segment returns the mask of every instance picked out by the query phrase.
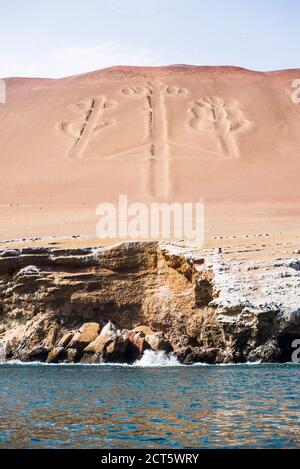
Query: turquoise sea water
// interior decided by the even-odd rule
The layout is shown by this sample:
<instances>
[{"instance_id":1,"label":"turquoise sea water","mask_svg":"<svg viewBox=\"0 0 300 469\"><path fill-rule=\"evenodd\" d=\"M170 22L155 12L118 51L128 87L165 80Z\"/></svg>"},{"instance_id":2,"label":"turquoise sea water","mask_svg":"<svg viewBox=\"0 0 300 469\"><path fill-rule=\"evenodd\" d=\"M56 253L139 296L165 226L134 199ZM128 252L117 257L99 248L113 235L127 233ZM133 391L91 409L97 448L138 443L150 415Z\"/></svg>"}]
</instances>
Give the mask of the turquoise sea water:
<instances>
[{"instance_id":1,"label":"turquoise sea water","mask_svg":"<svg viewBox=\"0 0 300 469\"><path fill-rule=\"evenodd\" d=\"M78 365L0 364L0 448L186 448L249 447L272 448L300 448L300 366L291 364L266 365L198 366L137 366L133 367L100 365L96 366Z\"/></svg>"}]
</instances>

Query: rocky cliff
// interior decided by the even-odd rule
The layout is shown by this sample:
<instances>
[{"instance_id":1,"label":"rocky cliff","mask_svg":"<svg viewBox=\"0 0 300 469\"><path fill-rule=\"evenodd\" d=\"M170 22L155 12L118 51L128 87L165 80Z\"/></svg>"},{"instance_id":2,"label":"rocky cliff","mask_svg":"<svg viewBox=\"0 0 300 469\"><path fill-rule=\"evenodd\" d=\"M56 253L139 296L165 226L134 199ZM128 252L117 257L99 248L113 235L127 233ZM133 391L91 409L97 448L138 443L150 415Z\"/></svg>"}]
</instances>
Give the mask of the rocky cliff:
<instances>
[{"instance_id":1,"label":"rocky cliff","mask_svg":"<svg viewBox=\"0 0 300 469\"><path fill-rule=\"evenodd\" d=\"M253 361L291 361L293 339L300 338L300 269L299 250L288 251L286 256L251 257L245 248L233 254L229 249L199 249L155 242L136 243L128 242L109 248L82 248L62 249L50 247L27 247L0 251L0 359L37 360L51 362L133 362L141 357L146 349L175 354L180 361L186 364L195 362L222 363Z\"/></svg>"}]
</instances>

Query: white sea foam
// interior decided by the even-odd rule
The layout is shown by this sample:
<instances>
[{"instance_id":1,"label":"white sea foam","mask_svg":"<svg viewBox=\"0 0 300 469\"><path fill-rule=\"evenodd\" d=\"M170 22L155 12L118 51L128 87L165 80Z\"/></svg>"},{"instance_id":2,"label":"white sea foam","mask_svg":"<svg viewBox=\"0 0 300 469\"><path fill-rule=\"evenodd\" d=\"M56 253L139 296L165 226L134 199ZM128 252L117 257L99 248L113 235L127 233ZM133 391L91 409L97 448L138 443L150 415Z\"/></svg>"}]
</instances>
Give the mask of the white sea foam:
<instances>
[{"instance_id":1,"label":"white sea foam","mask_svg":"<svg viewBox=\"0 0 300 469\"><path fill-rule=\"evenodd\" d=\"M174 355L168 355L163 352L155 352L151 350L146 350L141 359L136 361L132 365L121 363L102 363L88 364L72 363L48 364L41 362L36 361L32 362L23 362L19 360L11 360L6 362L2 362L2 364L11 365L20 365L27 366L25 365L38 366L85 366L98 367L105 366L128 367L167 367L182 366Z\"/></svg>"},{"instance_id":2,"label":"white sea foam","mask_svg":"<svg viewBox=\"0 0 300 469\"><path fill-rule=\"evenodd\" d=\"M263 363L259 362L231 363L210 364L201 362L197 362L190 365L181 364L174 355L168 355L162 352L155 352L147 349L141 359L132 364L120 363L96 363L92 364L76 363L52 363L50 364L37 361L29 362L25 362L18 360L0 361L0 367L4 365L38 366L49 367L114 367L137 368L181 367L189 368L200 367L209 367L213 368L224 367L240 367L259 366L261 365L268 366L287 365L300 366L300 363L287 362L285 363Z\"/></svg>"},{"instance_id":3,"label":"white sea foam","mask_svg":"<svg viewBox=\"0 0 300 469\"><path fill-rule=\"evenodd\" d=\"M159 367L182 366L174 355L168 355L162 352L157 352L150 350L146 350L143 355L141 359L135 362L132 366L137 367Z\"/></svg>"}]
</instances>

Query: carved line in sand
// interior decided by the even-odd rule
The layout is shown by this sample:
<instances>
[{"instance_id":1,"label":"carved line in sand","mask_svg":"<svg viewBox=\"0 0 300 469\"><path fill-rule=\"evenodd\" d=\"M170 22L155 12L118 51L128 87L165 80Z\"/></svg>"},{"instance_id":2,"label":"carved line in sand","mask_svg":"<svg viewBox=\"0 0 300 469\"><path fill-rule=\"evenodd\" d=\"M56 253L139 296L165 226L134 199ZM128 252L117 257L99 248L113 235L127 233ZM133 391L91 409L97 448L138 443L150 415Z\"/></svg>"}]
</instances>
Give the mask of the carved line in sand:
<instances>
[{"instance_id":1,"label":"carved line in sand","mask_svg":"<svg viewBox=\"0 0 300 469\"><path fill-rule=\"evenodd\" d=\"M68 135L74 137L74 142L68 153L68 157L73 158L80 159L84 157L85 151L92 138L98 134L98 132L107 127L115 124L115 120L110 118L105 120L104 116L105 110L112 107L116 104L114 101L105 99L106 97L101 96L85 101L81 102L76 105L75 112L80 115L76 121L62 121L59 126L62 131Z\"/></svg>"},{"instance_id":2,"label":"carved line in sand","mask_svg":"<svg viewBox=\"0 0 300 469\"><path fill-rule=\"evenodd\" d=\"M189 123L190 126L193 130L217 134L222 150L222 154L225 154L229 158L239 158L240 154L236 139L236 133L249 127L249 121L245 119L235 100L224 100L219 97L214 96L212 97L204 97L193 102L192 105L191 112L193 116Z\"/></svg>"},{"instance_id":3,"label":"carved line in sand","mask_svg":"<svg viewBox=\"0 0 300 469\"><path fill-rule=\"evenodd\" d=\"M146 138L148 142L148 164L146 168L146 185L151 195L157 195L168 196L171 189L170 164L169 140L168 135L168 125L165 100L166 96L175 97L185 95L188 91L183 88L165 86L160 81L155 81L144 87L134 87L123 89L122 93L129 97L138 97L143 99L146 118L146 122L147 134Z\"/></svg>"},{"instance_id":4,"label":"carved line in sand","mask_svg":"<svg viewBox=\"0 0 300 469\"><path fill-rule=\"evenodd\" d=\"M189 149L188 145L182 145L170 141L169 137L166 100L167 97L178 97L186 95L188 90L174 86L167 86L156 80L144 86L135 86L120 90L123 96L133 99L141 99L143 111L144 109L146 134L144 141L139 145L127 149L120 152L99 157L106 158L127 156L141 158L146 153L146 186L151 195L169 196L172 186L172 180L170 172L170 167L172 162L170 154L170 146ZM249 124L238 107L237 101L231 100L224 100L219 97L214 96L210 97L203 97L192 102L190 110L192 116L188 123L190 128L194 131L200 132L213 133L217 135L221 147L215 151L206 149L205 153L214 157L239 158L239 151L235 134L247 128ZM116 124L113 118L105 119L105 111L118 103L108 99L104 95L76 104L75 111L79 116L77 120L70 122L64 121L59 124L61 130L74 138L74 142L68 154L70 158L83 158L87 147L92 139L104 128ZM190 147L191 150L199 150L199 146Z\"/></svg>"}]
</instances>

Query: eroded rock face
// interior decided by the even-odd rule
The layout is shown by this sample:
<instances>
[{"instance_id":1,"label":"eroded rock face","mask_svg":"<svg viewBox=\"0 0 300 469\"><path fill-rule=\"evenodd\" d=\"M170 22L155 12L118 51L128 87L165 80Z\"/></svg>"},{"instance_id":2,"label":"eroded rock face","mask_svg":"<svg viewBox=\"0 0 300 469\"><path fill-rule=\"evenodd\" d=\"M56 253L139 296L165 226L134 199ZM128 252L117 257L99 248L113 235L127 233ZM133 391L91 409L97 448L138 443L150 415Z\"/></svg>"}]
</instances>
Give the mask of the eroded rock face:
<instances>
[{"instance_id":1,"label":"eroded rock face","mask_svg":"<svg viewBox=\"0 0 300 469\"><path fill-rule=\"evenodd\" d=\"M146 343L148 343L151 349L157 352L163 352L170 353L173 349L169 341L165 338L163 333L152 333L154 334L147 335L145 339Z\"/></svg>"},{"instance_id":2,"label":"eroded rock face","mask_svg":"<svg viewBox=\"0 0 300 469\"><path fill-rule=\"evenodd\" d=\"M96 339L99 333L100 329L100 325L98 323L92 322L94 323L85 323L80 327L79 331L74 334L71 340L68 345L68 348L72 348L81 351L85 349L90 343Z\"/></svg>"},{"instance_id":3,"label":"eroded rock face","mask_svg":"<svg viewBox=\"0 0 300 469\"><path fill-rule=\"evenodd\" d=\"M267 341L266 343L258 347L250 352L248 356L248 360L251 362L257 362L268 363L277 362L280 358L281 352L277 342L275 341Z\"/></svg>"},{"instance_id":4,"label":"eroded rock face","mask_svg":"<svg viewBox=\"0 0 300 469\"><path fill-rule=\"evenodd\" d=\"M66 357L66 355L64 347L60 346L59 346L52 348L48 353L46 362L49 363L57 363L64 360Z\"/></svg>"},{"instance_id":5,"label":"eroded rock face","mask_svg":"<svg viewBox=\"0 0 300 469\"><path fill-rule=\"evenodd\" d=\"M140 243L131 242L118 245L109 249L92 248L78 249L34 248L0 251L0 358L31 361L100 363L98 362L133 362L141 358L146 349L175 354L181 362L188 364L200 361L211 363L223 363L253 361L290 361L292 340L300 337L300 280L299 259L292 257L257 260L232 258L231 253L213 249L201 250L154 242Z\"/></svg>"},{"instance_id":6,"label":"eroded rock face","mask_svg":"<svg viewBox=\"0 0 300 469\"><path fill-rule=\"evenodd\" d=\"M84 363L91 363L114 362L123 362L125 353L128 343L128 339L110 320L102 330L98 337L87 346L84 350L84 354L81 361Z\"/></svg>"}]
</instances>

